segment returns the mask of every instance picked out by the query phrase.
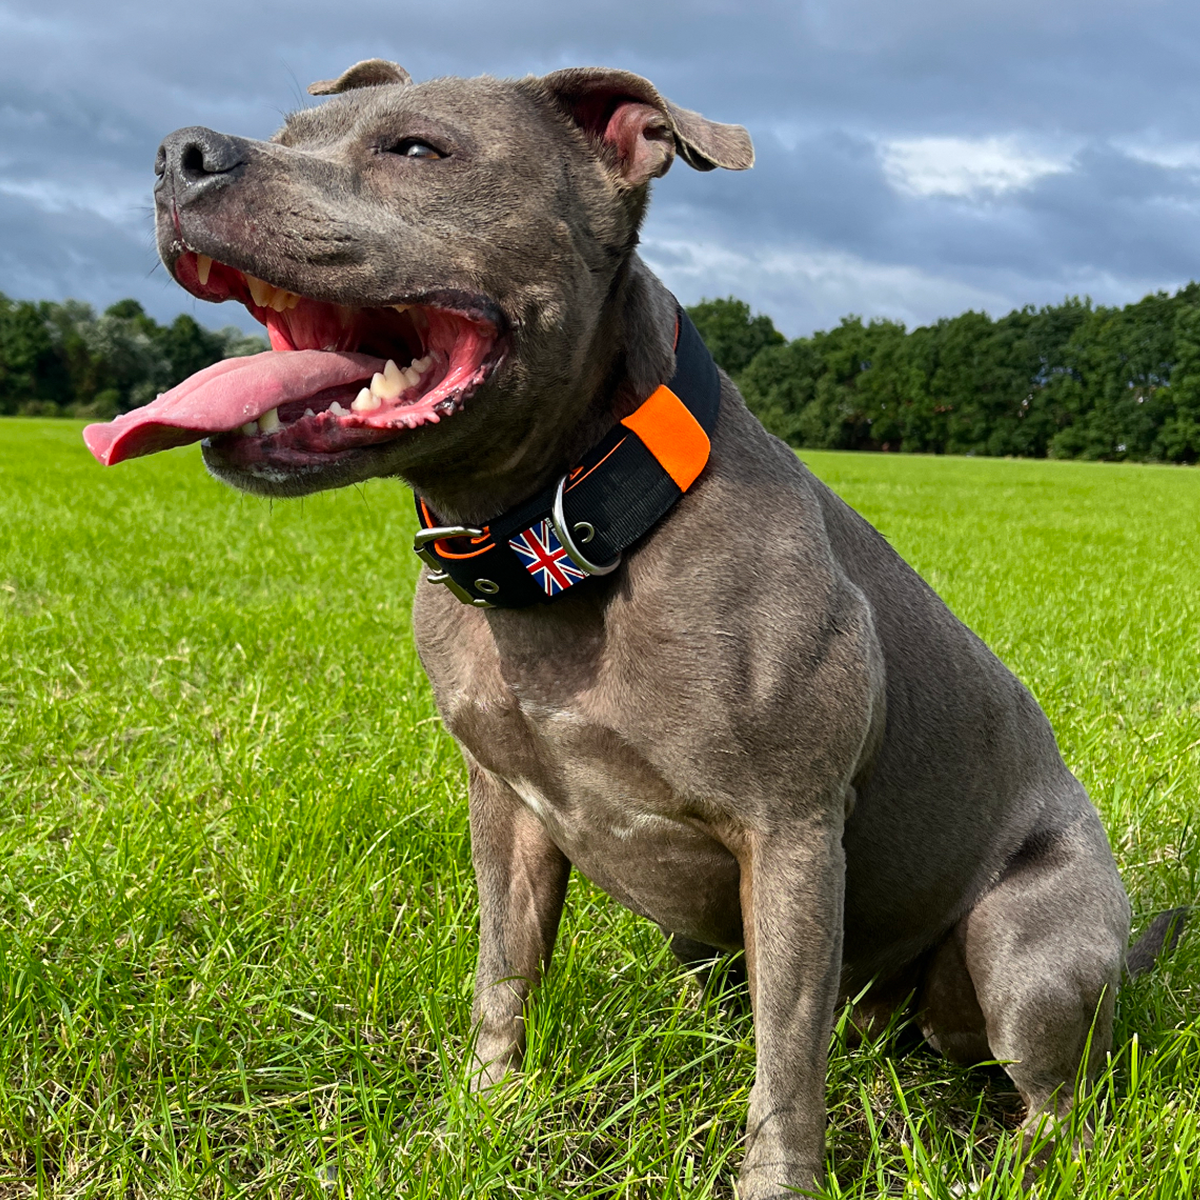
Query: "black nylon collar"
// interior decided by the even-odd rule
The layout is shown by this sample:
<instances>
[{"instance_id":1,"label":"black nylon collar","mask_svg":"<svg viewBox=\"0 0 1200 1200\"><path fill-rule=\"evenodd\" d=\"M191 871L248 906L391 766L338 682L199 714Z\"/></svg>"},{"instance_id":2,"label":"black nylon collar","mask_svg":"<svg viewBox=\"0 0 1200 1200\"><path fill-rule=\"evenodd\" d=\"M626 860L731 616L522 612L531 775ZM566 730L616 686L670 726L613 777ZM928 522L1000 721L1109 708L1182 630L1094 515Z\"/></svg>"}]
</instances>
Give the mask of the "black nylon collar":
<instances>
[{"instance_id":1,"label":"black nylon collar","mask_svg":"<svg viewBox=\"0 0 1200 1200\"><path fill-rule=\"evenodd\" d=\"M690 319L679 307L675 373L664 387L657 390L634 415L608 432L564 478L479 528L438 525L436 516L419 496L414 496L421 527L413 546L432 571L425 579L446 585L462 602L478 607L520 608L555 598L590 578L616 569L623 551L647 533L679 499L690 482L671 461L670 439L659 439L645 420L640 433L634 431L644 410L671 411L679 400L704 435L703 458L718 416L720 389L717 367ZM678 414L683 435L699 437L685 414Z\"/></svg>"}]
</instances>

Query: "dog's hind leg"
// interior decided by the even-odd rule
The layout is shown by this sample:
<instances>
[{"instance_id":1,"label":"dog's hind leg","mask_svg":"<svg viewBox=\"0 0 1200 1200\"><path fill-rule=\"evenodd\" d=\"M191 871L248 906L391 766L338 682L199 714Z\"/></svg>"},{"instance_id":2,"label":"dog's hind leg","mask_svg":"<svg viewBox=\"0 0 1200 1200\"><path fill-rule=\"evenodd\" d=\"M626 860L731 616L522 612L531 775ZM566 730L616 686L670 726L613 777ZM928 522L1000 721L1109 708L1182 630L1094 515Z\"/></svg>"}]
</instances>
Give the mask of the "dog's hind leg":
<instances>
[{"instance_id":1,"label":"dog's hind leg","mask_svg":"<svg viewBox=\"0 0 1200 1200\"><path fill-rule=\"evenodd\" d=\"M963 1065L974 1065L993 1058L988 1041L986 1023L966 962L964 946L968 924L965 918L955 925L930 955L918 996L917 1022L928 1043L950 1061Z\"/></svg>"},{"instance_id":2,"label":"dog's hind leg","mask_svg":"<svg viewBox=\"0 0 1200 1200\"><path fill-rule=\"evenodd\" d=\"M872 983L869 989L854 1002L845 1031L847 1044L852 1047L877 1041L891 1030L896 1034L895 1048L899 1051L909 1050L920 1037L906 1019L913 1015L915 995L922 980L925 958L907 966L889 978Z\"/></svg>"},{"instance_id":3,"label":"dog's hind leg","mask_svg":"<svg viewBox=\"0 0 1200 1200\"><path fill-rule=\"evenodd\" d=\"M1030 836L995 884L984 894L937 949L930 962L919 1003L919 1020L930 1043L956 1061L969 1062L990 1058L1001 1061L1027 1104L1026 1129L1035 1129L1043 1117L1062 1118L1071 1107L1080 1066L1089 1081L1098 1072L1111 1045L1114 1006L1129 932L1129 906L1098 817L1080 790L1071 821Z\"/></svg>"}]
</instances>

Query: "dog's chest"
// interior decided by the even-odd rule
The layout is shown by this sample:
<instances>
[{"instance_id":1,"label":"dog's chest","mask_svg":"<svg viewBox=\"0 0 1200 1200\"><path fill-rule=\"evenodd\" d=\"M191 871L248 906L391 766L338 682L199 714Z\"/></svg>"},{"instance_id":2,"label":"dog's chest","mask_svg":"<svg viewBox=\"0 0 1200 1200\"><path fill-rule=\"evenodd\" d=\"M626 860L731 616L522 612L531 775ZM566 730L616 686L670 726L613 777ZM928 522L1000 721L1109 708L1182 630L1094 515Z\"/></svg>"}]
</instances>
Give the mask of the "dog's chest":
<instances>
[{"instance_id":1,"label":"dog's chest","mask_svg":"<svg viewBox=\"0 0 1200 1200\"><path fill-rule=\"evenodd\" d=\"M673 930L710 943L733 947L741 941L737 862L698 818L653 761L620 731L573 710L548 711L540 705L516 702L525 736L515 739L471 737L481 763L505 780L577 868L625 906ZM510 731L514 722L497 721L493 731Z\"/></svg>"},{"instance_id":2,"label":"dog's chest","mask_svg":"<svg viewBox=\"0 0 1200 1200\"><path fill-rule=\"evenodd\" d=\"M499 655L493 639L467 637L450 652L442 638L423 646L423 657L448 728L481 767L503 780L538 819L567 857L585 875L623 904L671 929L714 944L736 947L741 937L737 863L688 800L687 781L674 770L675 755L657 739L650 745L636 717L636 707L612 687L586 638L574 637L573 654L556 654L553 639L543 639L536 655Z\"/></svg>"}]
</instances>

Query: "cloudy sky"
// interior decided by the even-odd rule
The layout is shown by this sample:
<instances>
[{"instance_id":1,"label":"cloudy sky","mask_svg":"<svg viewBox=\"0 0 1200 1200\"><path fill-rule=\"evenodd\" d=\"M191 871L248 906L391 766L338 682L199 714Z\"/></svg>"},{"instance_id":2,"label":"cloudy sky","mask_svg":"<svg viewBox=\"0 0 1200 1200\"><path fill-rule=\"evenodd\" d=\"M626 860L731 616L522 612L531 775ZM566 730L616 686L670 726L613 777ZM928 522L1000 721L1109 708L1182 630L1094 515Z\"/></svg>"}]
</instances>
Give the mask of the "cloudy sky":
<instances>
[{"instance_id":1,"label":"cloudy sky","mask_svg":"<svg viewBox=\"0 0 1200 1200\"><path fill-rule=\"evenodd\" d=\"M101 307L130 294L161 319L186 310L213 326L240 315L191 302L156 266L151 233L151 169L158 141L176 126L202 124L247 136L268 137L289 109L311 102L303 88L367 56L399 60L417 80L443 74L523 75L571 65L612 65L640 72L677 103L750 128L759 159L753 172L696 174L680 163L660 182L643 239L644 254L684 301L732 293L747 299L791 336L827 327L847 313L898 318L912 326L974 306L997 315L1015 306L1056 302L1069 293L1117 304L1200 277L1200 5L1194 0L700 0L690 3L571 0L289 0L285 3L218 0L0 0L0 290L15 298L84 298Z\"/></svg>"}]
</instances>

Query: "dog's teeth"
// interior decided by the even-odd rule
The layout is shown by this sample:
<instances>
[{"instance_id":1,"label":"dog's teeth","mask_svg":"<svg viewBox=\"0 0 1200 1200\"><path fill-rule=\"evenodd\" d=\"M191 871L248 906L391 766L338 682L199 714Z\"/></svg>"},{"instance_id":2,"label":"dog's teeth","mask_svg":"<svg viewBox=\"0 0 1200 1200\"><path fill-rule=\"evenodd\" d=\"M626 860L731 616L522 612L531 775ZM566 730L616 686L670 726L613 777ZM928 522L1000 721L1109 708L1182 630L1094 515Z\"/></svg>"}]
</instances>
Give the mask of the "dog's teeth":
<instances>
[{"instance_id":1,"label":"dog's teeth","mask_svg":"<svg viewBox=\"0 0 1200 1200\"><path fill-rule=\"evenodd\" d=\"M201 286L206 286L208 282L213 263L213 259L206 255L197 253L197 270L198 280Z\"/></svg>"},{"instance_id":2,"label":"dog's teeth","mask_svg":"<svg viewBox=\"0 0 1200 1200\"><path fill-rule=\"evenodd\" d=\"M259 428L257 421L251 421L241 425L241 431L244 436L254 436L258 434Z\"/></svg>"},{"instance_id":3,"label":"dog's teeth","mask_svg":"<svg viewBox=\"0 0 1200 1200\"><path fill-rule=\"evenodd\" d=\"M329 407L327 411L336 416L342 417L351 415L349 411L342 407L339 402L335 400Z\"/></svg>"},{"instance_id":4,"label":"dog's teeth","mask_svg":"<svg viewBox=\"0 0 1200 1200\"><path fill-rule=\"evenodd\" d=\"M296 307L301 297L247 274L245 278L254 303L259 307L272 309L277 312Z\"/></svg>"},{"instance_id":5,"label":"dog's teeth","mask_svg":"<svg viewBox=\"0 0 1200 1200\"><path fill-rule=\"evenodd\" d=\"M311 407L304 410L304 417L313 417L316 415L313 409Z\"/></svg>"},{"instance_id":6,"label":"dog's teeth","mask_svg":"<svg viewBox=\"0 0 1200 1200\"><path fill-rule=\"evenodd\" d=\"M362 412L373 411L381 407L383 401L372 392L370 388L364 387L352 403L351 410L355 412Z\"/></svg>"},{"instance_id":7,"label":"dog's teeth","mask_svg":"<svg viewBox=\"0 0 1200 1200\"><path fill-rule=\"evenodd\" d=\"M420 372L410 367L405 369L402 373L404 379L407 387L413 387L420 383Z\"/></svg>"},{"instance_id":8,"label":"dog's teeth","mask_svg":"<svg viewBox=\"0 0 1200 1200\"><path fill-rule=\"evenodd\" d=\"M382 401L388 401L396 399L403 391L404 383L402 376L397 370L394 378L389 378L385 373L375 373L372 379L369 390ZM389 365L394 368L395 364L389 361Z\"/></svg>"},{"instance_id":9,"label":"dog's teeth","mask_svg":"<svg viewBox=\"0 0 1200 1200\"><path fill-rule=\"evenodd\" d=\"M411 306L403 304L399 304L391 306L395 309L394 310L400 313L406 312Z\"/></svg>"},{"instance_id":10,"label":"dog's teeth","mask_svg":"<svg viewBox=\"0 0 1200 1200\"><path fill-rule=\"evenodd\" d=\"M411 364L411 368L419 373L423 373L432 364L432 355L428 355L416 360Z\"/></svg>"},{"instance_id":11,"label":"dog's teeth","mask_svg":"<svg viewBox=\"0 0 1200 1200\"><path fill-rule=\"evenodd\" d=\"M273 408L259 418L258 423L259 430L264 434L273 432L281 427L281 422L279 417L277 408Z\"/></svg>"},{"instance_id":12,"label":"dog's teeth","mask_svg":"<svg viewBox=\"0 0 1200 1200\"><path fill-rule=\"evenodd\" d=\"M254 303L259 307L270 307L271 301L275 291L273 286L246 273L245 278Z\"/></svg>"},{"instance_id":13,"label":"dog's teeth","mask_svg":"<svg viewBox=\"0 0 1200 1200\"><path fill-rule=\"evenodd\" d=\"M389 359L386 363L383 373L384 378L390 382L395 382L401 378L401 372L394 360Z\"/></svg>"}]
</instances>

